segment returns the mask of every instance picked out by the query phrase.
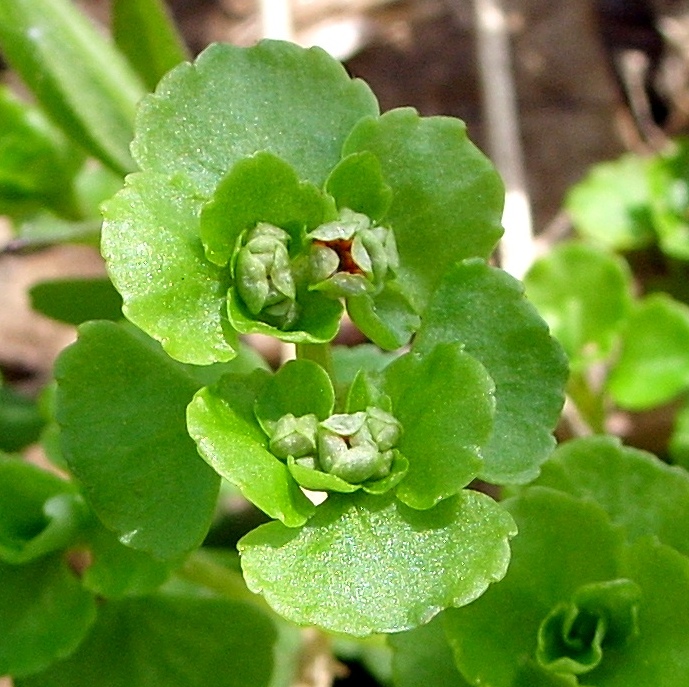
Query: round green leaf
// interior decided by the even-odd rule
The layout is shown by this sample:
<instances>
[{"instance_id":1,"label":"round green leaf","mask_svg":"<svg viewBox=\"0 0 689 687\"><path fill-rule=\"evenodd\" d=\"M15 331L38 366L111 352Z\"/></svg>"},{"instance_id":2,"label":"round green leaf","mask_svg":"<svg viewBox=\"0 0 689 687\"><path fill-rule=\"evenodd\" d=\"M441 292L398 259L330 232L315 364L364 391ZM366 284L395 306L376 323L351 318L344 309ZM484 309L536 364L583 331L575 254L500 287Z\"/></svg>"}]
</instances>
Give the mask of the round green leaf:
<instances>
[{"instance_id":1,"label":"round green leaf","mask_svg":"<svg viewBox=\"0 0 689 687\"><path fill-rule=\"evenodd\" d=\"M359 330L370 340L385 350L396 350L407 344L420 325L421 321L418 315L413 309L406 297L401 292L399 282L392 282L387 284L382 291L374 296L367 294L347 299L347 310L350 317Z\"/></svg>"},{"instance_id":2,"label":"round green leaf","mask_svg":"<svg viewBox=\"0 0 689 687\"><path fill-rule=\"evenodd\" d=\"M273 665L272 651L276 633L273 624L265 614L250 605L215 597L158 595L144 598L105 602L99 610L99 617L91 633L76 653L67 660L53 665L45 672L19 682L16 687L91 687L96 684L102 687L209 687L266 687L269 683Z\"/></svg>"},{"instance_id":3,"label":"round green leaf","mask_svg":"<svg viewBox=\"0 0 689 687\"><path fill-rule=\"evenodd\" d=\"M244 537L238 544L245 578L250 589L261 594L278 613L299 624L316 624L329 630L362 636L374 633L402 631L427 622L444 607L465 605L483 593L488 585L504 576L509 558L508 538L514 534L513 522L504 510L488 497L477 492L465 491L431 509L423 512L407 508L389 496L369 496L360 492L350 495L331 495L306 525L296 531L276 522L261 526Z\"/></svg>"},{"instance_id":4,"label":"round green leaf","mask_svg":"<svg viewBox=\"0 0 689 687\"><path fill-rule=\"evenodd\" d=\"M388 640L393 650L393 674L395 687L429 687L429 685L460 687L471 687L469 683L460 674L454 662L454 656L446 637L441 613L427 624L406 632L391 635Z\"/></svg>"},{"instance_id":5,"label":"round green leaf","mask_svg":"<svg viewBox=\"0 0 689 687\"><path fill-rule=\"evenodd\" d=\"M636 410L646 409L670 401L689 386L689 308L664 294L653 294L640 301L631 312L622 335L622 346L619 358L615 364L608 379L608 390L617 404L625 408Z\"/></svg>"},{"instance_id":6,"label":"round green leaf","mask_svg":"<svg viewBox=\"0 0 689 687\"><path fill-rule=\"evenodd\" d=\"M560 244L533 265L524 281L527 295L549 325L552 333L563 346L575 368L580 369L610 355L620 328L632 306L632 279L627 263L618 257L586 244L571 242Z\"/></svg>"},{"instance_id":7,"label":"round green leaf","mask_svg":"<svg viewBox=\"0 0 689 687\"><path fill-rule=\"evenodd\" d=\"M228 279L217 266L207 261L198 232L198 217L202 204L190 187L179 180L153 174L128 176L128 185L105 205L101 249L114 285L124 299L123 311L127 318L160 342L171 356L181 361L200 365L229 360L235 355L235 336L229 331L225 314Z\"/></svg>"},{"instance_id":8,"label":"round green leaf","mask_svg":"<svg viewBox=\"0 0 689 687\"><path fill-rule=\"evenodd\" d=\"M122 320L122 299L109 280L101 278L87 279L78 279L61 279L40 282L31 288L29 293L32 308L51 318L70 324L77 325L89 320L99 319Z\"/></svg>"},{"instance_id":9,"label":"round green leaf","mask_svg":"<svg viewBox=\"0 0 689 687\"><path fill-rule=\"evenodd\" d=\"M389 474L383 478L353 484L333 474L303 466L297 463L293 457L289 456L287 462L288 469L299 485L308 490L315 491L330 491L342 493L351 493L360 489L369 494L382 494L392 489L403 480L408 470L408 461L396 450Z\"/></svg>"},{"instance_id":10,"label":"round green leaf","mask_svg":"<svg viewBox=\"0 0 689 687\"><path fill-rule=\"evenodd\" d=\"M648 159L639 155L627 154L614 161L601 163L594 166L583 180L570 189L565 200L565 206L578 233L608 248L623 251L643 248L655 243L655 234L651 217Z\"/></svg>"},{"instance_id":11,"label":"round green leaf","mask_svg":"<svg viewBox=\"0 0 689 687\"><path fill-rule=\"evenodd\" d=\"M345 494L349 494L362 488L360 484L351 484L340 478L336 475L306 467L295 462L294 458L290 455L287 459L287 467L292 475L299 485L312 491L335 491Z\"/></svg>"},{"instance_id":12,"label":"round green leaf","mask_svg":"<svg viewBox=\"0 0 689 687\"><path fill-rule=\"evenodd\" d=\"M464 352L458 344L440 344L423 355L411 353L399 358L384 370L385 390L392 400L393 413L402 425L402 435L397 447L409 462L409 470L397 489L397 496L410 507L422 509L430 508L442 499L457 493L478 475L482 467L481 447L486 444L491 434L495 407L494 386L484 367L474 358Z\"/></svg>"},{"instance_id":13,"label":"round green leaf","mask_svg":"<svg viewBox=\"0 0 689 687\"><path fill-rule=\"evenodd\" d=\"M314 507L301 491L289 472L287 466L268 450L268 437L258 423L254 414L254 404L261 388L266 382L267 374L256 373L250 377L231 375L224 377L214 386L201 389L194 397L187 410L187 421L189 433L196 442L200 454L220 475L240 488L244 496L271 517L280 519L289 527L295 527L304 523L313 513Z\"/></svg>"},{"instance_id":14,"label":"round green leaf","mask_svg":"<svg viewBox=\"0 0 689 687\"><path fill-rule=\"evenodd\" d=\"M0 377L0 451L17 452L29 445L38 441L46 421L37 404L34 400L19 393L8 385L4 385Z\"/></svg>"},{"instance_id":15,"label":"round green leaf","mask_svg":"<svg viewBox=\"0 0 689 687\"><path fill-rule=\"evenodd\" d=\"M558 604L570 601L572 596L582 585L619 578L624 535L613 527L603 510L594 503L579 501L564 493L538 487L528 489L519 499L504 502L516 521L519 533L512 543L512 559L507 574L500 584L492 586L482 597L466 608L448 610L443 616L448 637L460 671L471 684L489 684L495 687L511 687L515 682L521 666L529 656L534 658L538 631L542 622ZM583 682L590 684L587 675Z\"/></svg>"},{"instance_id":16,"label":"round green leaf","mask_svg":"<svg viewBox=\"0 0 689 687\"><path fill-rule=\"evenodd\" d=\"M323 296L320 292L310 290L298 287L296 299L301 311L293 329L282 330L254 318L233 288L228 294L228 315L233 327L242 334L256 333L278 338L282 341L295 344L326 343L332 340L338 333L342 314L344 308L340 301Z\"/></svg>"},{"instance_id":17,"label":"round green leaf","mask_svg":"<svg viewBox=\"0 0 689 687\"><path fill-rule=\"evenodd\" d=\"M420 117L411 107L389 111L377 119L370 117L361 121L353 130L344 147L344 156L368 150L379 159L384 181L393 190L393 202L380 223L393 229L400 257L398 279L401 288L417 311L421 313L446 270L456 262L469 257L488 257L502 233L501 220L503 201L503 187L501 179L489 161L468 139L464 122L448 117Z\"/></svg>"},{"instance_id":18,"label":"round green leaf","mask_svg":"<svg viewBox=\"0 0 689 687\"><path fill-rule=\"evenodd\" d=\"M83 573L82 580L84 587L101 597L110 598L118 598L125 596L146 594L159 588L168 578L172 564L156 559L149 554L123 545L114 534L105 528L95 519L85 536L85 546L91 562Z\"/></svg>"},{"instance_id":19,"label":"round green leaf","mask_svg":"<svg viewBox=\"0 0 689 687\"><path fill-rule=\"evenodd\" d=\"M43 670L55 660L66 657L75 650L95 620L96 612L95 600L92 594L83 589L73 573L62 560L60 555L52 555L22 566L11 565L0 562L0 675L11 675L18 678Z\"/></svg>"},{"instance_id":20,"label":"round green leaf","mask_svg":"<svg viewBox=\"0 0 689 687\"><path fill-rule=\"evenodd\" d=\"M288 456L287 465L290 473L298 484L306 489L314 491L333 491L343 493L351 493L361 488L361 484L352 484L332 474L300 465L295 460L292 456Z\"/></svg>"},{"instance_id":21,"label":"round green leaf","mask_svg":"<svg viewBox=\"0 0 689 687\"><path fill-rule=\"evenodd\" d=\"M594 436L567 442L559 446L545 465L535 484L557 489L580 498L587 498L595 501L606 511L613 522L623 527L630 541L642 536L656 536L663 543L673 547L685 555L689 555L689 542L686 535L689 530L689 473L682 469L669 466L650 453L621 445L618 439L608 436Z\"/></svg>"},{"instance_id":22,"label":"round green leaf","mask_svg":"<svg viewBox=\"0 0 689 687\"><path fill-rule=\"evenodd\" d=\"M270 434L275 423L283 416L290 413L296 417L313 414L320 420L324 420L332 414L335 401L335 393L330 379L326 371L318 364L308 359L288 361L263 385L256 399L255 409L256 417L266 433Z\"/></svg>"},{"instance_id":23,"label":"round green leaf","mask_svg":"<svg viewBox=\"0 0 689 687\"><path fill-rule=\"evenodd\" d=\"M181 172L191 181L202 196L210 197L221 178L240 159L265 149L290 164L302 179L321 186L340 158L343 141L359 118L378 115L377 101L367 86L359 80L352 80L338 62L317 47L307 50L286 42L263 41L248 49L225 44L215 44L206 49L193 64L183 64L173 70L159 84L155 94L144 99L137 120L137 133L131 150L141 169L166 174Z\"/></svg>"},{"instance_id":24,"label":"round green leaf","mask_svg":"<svg viewBox=\"0 0 689 687\"><path fill-rule=\"evenodd\" d=\"M101 521L126 544L149 552L160 558L173 558L198 546L205 536L213 514L220 479L200 458L186 430L185 409L199 384L187 370L164 354L152 341L112 322L89 322L81 327L78 341L63 352L56 366L58 389L56 403L57 419L62 428L62 449L70 468L83 486L88 500Z\"/></svg>"},{"instance_id":25,"label":"round green leaf","mask_svg":"<svg viewBox=\"0 0 689 687\"><path fill-rule=\"evenodd\" d=\"M332 171L326 182L325 189L336 199L338 208L348 208L356 212L363 213L373 220L379 220L386 212L392 200L392 192L383 179L380 164L376 156L368 152L351 154L344 158Z\"/></svg>"},{"instance_id":26,"label":"round green leaf","mask_svg":"<svg viewBox=\"0 0 689 687\"><path fill-rule=\"evenodd\" d=\"M493 483L525 483L537 476L539 467L547 458L554 446L552 431L558 421L564 397L563 391L568 375L566 359L560 346L549 334L547 327L534 308L524 297L521 284L505 273L478 260L471 260L455 266L447 275L434 295L412 349L423 355L439 342L460 342L465 351L483 364L495 383L496 408L492 437L482 450L484 465L479 477Z\"/></svg>"},{"instance_id":27,"label":"round green leaf","mask_svg":"<svg viewBox=\"0 0 689 687\"><path fill-rule=\"evenodd\" d=\"M686 218L689 205L689 139L678 139L669 150L653 159L649 166L650 203L654 227L659 237L660 246L663 252L672 257L682 260L689 260L689 223Z\"/></svg>"},{"instance_id":28,"label":"round green leaf","mask_svg":"<svg viewBox=\"0 0 689 687\"><path fill-rule=\"evenodd\" d=\"M290 233L297 249L300 248L301 231L314 229L319 225L336 217L335 205L313 184L301 182L293 168L271 153L259 152L236 163L220 181L211 200L202 209L200 224L200 233L209 261L221 266L226 265L235 250L239 238L244 231L252 228L259 222L265 222L284 229Z\"/></svg>"}]
</instances>

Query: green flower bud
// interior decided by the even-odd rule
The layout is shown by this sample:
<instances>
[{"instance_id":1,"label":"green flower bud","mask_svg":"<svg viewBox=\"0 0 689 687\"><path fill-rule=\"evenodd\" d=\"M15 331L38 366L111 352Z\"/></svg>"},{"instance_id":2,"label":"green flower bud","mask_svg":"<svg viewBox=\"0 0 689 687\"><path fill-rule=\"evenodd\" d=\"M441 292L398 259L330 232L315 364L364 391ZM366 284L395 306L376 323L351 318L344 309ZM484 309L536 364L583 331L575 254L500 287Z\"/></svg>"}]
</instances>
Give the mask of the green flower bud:
<instances>
[{"instance_id":1,"label":"green flower bud","mask_svg":"<svg viewBox=\"0 0 689 687\"><path fill-rule=\"evenodd\" d=\"M318 418L313 414L297 417L290 413L281 417L277 422L270 439L269 446L272 453L279 458L285 460L291 455L296 459L316 453L317 444Z\"/></svg>"},{"instance_id":2,"label":"green flower bud","mask_svg":"<svg viewBox=\"0 0 689 687\"><path fill-rule=\"evenodd\" d=\"M238 253L235 271L238 293L252 314L257 315L264 306L270 290L265 264L249 250L243 249Z\"/></svg>"},{"instance_id":3,"label":"green flower bud","mask_svg":"<svg viewBox=\"0 0 689 687\"><path fill-rule=\"evenodd\" d=\"M375 283L381 283L388 275L388 273L394 273L397 269L399 265L399 257L394 234L390 229L379 226L367 229L360 233L360 239L369 257L371 263L372 269L371 269Z\"/></svg>"},{"instance_id":4,"label":"green flower bud","mask_svg":"<svg viewBox=\"0 0 689 687\"><path fill-rule=\"evenodd\" d=\"M313 243L309 263L310 280L314 283L322 282L331 276L336 273L338 266L339 268L340 259L336 251L328 247L325 244Z\"/></svg>"},{"instance_id":5,"label":"green flower bud","mask_svg":"<svg viewBox=\"0 0 689 687\"><path fill-rule=\"evenodd\" d=\"M304 467L314 470L318 470L319 468L316 457L312 455L295 459L295 464Z\"/></svg>"},{"instance_id":6,"label":"green flower bud","mask_svg":"<svg viewBox=\"0 0 689 687\"><path fill-rule=\"evenodd\" d=\"M380 456L377 462L379 467L376 472L372 474L370 479L377 480L386 477L391 471L394 458L394 454L393 450L388 450L380 453Z\"/></svg>"},{"instance_id":7,"label":"green flower bud","mask_svg":"<svg viewBox=\"0 0 689 687\"><path fill-rule=\"evenodd\" d=\"M340 213L340 217L336 220L319 226L308 235L313 239L325 242L338 241L345 241L352 240L356 233L371 226L371 220L365 215L361 213L357 213L345 207Z\"/></svg>"},{"instance_id":8,"label":"green flower bud","mask_svg":"<svg viewBox=\"0 0 689 687\"><path fill-rule=\"evenodd\" d=\"M335 298L359 296L373 291L372 283L363 275L359 274L351 274L344 272L336 272L331 277L312 288Z\"/></svg>"},{"instance_id":9,"label":"green flower bud","mask_svg":"<svg viewBox=\"0 0 689 687\"><path fill-rule=\"evenodd\" d=\"M321 427L318 434L318 455L321 468L326 472L333 474L350 483L359 483L365 481L378 471L380 467L379 463L380 455L375 445L371 443L362 443L352 447L348 442L346 437L341 436Z\"/></svg>"},{"instance_id":10,"label":"green flower bud","mask_svg":"<svg viewBox=\"0 0 689 687\"><path fill-rule=\"evenodd\" d=\"M318 431L318 458L321 469L354 484L360 483L370 479L381 479L390 473L394 455L391 449L400 437L401 427L393 416L377 408L370 407L366 412L358 412L350 414L337 414L320 423Z\"/></svg>"},{"instance_id":11,"label":"green flower bud","mask_svg":"<svg viewBox=\"0 0 689 687\"><path fill-rule=\"evenodd\" d=\"M311 289L321 291L335 298L357 296L366 293L375 293L382 289L385 279L396 270L399 260L393 231L385 227L373 226L370 220L367 216L345 208L341 212L339 219L320 226L307 236L313 241L310 259L310 273Z\"/></svg>"},{"instance_id":12,"label":"green flower bud","mask_svg":"<svg viewBox=\"0 0 689 687\"><path fill-rule=\"evenodd\" d=\"M397 445L401 434L401 425L394 416L376 407L368 407L366 412L367 418L366 423L373 440L380 451L386 451Z\"/></svg>"},{"instance_id":13,"label":"green flower bud","mask_svg":"<svg viewBox=\"0 0 689 687\"><path fill-rule=\"evenodd\" d=\"M287 329L293 325L297 320L299 315L299 309L296 301L284 300L276 304L265 308L262 312L263 319L267 322L283 329Z\"/></svg>"},{"instance_id":14,"label":"green flower bud","mask_svg":"<svg viewBox=\"0 0 689 687\"><path fill-rule=\"evenodd\" d=\"M295 301L296 295L296 287L288 250L289 234L282 229L266 223L259 223L246 237L244 246L238 252L234 270L237 292L252 315L257 316L281 328L287 328L295 322L298 316L298 309Z\"/></svg>"},{"instance_id":15,"label":"green flower bud","mask_svg":"<svg viewBox=\"0 0 689 687\"><path fill-rule=\"evenodd\" d=\"M390 474L395 456L393 449L401 433L400 423L390 414L376 407L368 407L366 411L335 414L320 422L314 413L298 417L288 413L271 423L268 430L270 451L279 459L286 460L291 457L296 465L332 474L352 484L359 484L366 481L383 479Z\"/></svg>"},{"instance_id":16,"label":"green flower bud","mask_svg":"<svg viewBox=\"0 0 689 687\"><path fill-rule=\"evenodd\" d=\"M336 462L341 462L343 454L348 450L346 440L342 437L334 433L319 428L317 436L318 460L321 470L330 473L333 467Z\"/></svg>"},{"instance_id":17,"label":"green flower bud","mask_svg":"<svg viewBox=\"0 0 689 687\"><path fill-rule=\"evenodd\" d=\"M363 230L357 234L352 241L351 248L351 258L364 274L369 275L373 275L373 267L372 258L367 247L364 242L363 233L371 230Z\"/></svg>"},{"instance_id":18,"label":"green flower bud","mask_svg":"<svg viewBox=\"0 0 689 687\"><path fill-rule=\"evenodd\" d=\"M357 412L352 414L335 414L320 423L321 427L326 429L341 436L349 436L353 435L363 427L366 420L366 412Z\"/></svg>"},{"instance_id":19,"label":"green flower bud","mask_svg":"<svg viewBox=\"0 0 689 687\"><path fill-rule=\"evenodd\" d=\"M334 463L330 473L350 483L355 484L363 482L369 479L380 470L380 455L375 446L371 444L367 445L362 445L351 448L341 455L339 460Z\"/></svg>"}]
</instances>

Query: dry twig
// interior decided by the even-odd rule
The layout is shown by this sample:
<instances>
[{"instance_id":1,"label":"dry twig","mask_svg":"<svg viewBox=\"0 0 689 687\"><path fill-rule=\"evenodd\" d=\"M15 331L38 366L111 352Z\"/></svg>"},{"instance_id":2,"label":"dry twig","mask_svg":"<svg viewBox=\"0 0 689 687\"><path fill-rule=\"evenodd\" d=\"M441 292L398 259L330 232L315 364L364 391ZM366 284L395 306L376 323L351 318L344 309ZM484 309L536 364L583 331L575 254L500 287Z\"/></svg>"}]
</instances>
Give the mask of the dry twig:
<instances>
[{"instance_id":1,"label":"dry twig","mask_svg":"<svg viewBox=\"0 0 689 687\"><path fill-rule=\"evenodd\" d=\"M506 193L503 221L505 231L500 248L502 268L517 278L522 278L534 260L533 232L530 202L527 189L522 150L510 49L508 22L500 0L474 0L474 9L479 67L484 103L484 109L488 132L489 152L505 183Z\"/></svg>"}]
</instances>

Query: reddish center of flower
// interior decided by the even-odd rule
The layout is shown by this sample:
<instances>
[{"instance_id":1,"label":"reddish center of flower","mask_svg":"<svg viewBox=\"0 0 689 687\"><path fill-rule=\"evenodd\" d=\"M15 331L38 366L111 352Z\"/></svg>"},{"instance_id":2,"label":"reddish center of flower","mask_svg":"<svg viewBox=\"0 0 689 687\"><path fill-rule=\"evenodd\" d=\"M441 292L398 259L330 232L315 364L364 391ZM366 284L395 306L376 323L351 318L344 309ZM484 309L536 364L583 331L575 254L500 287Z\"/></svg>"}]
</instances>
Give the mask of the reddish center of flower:
<instances>
[{"instance_id":1,"label":"reddish center of flower","mask_svg":"<svg viewBox=\"0 0 689 687\"><path fill-rule=\"evenodd\" d=\"M336 239L329 241L316 241L317 244L325 246L334 251L338 255L339 261L338 272L346 272L352 274L364 274L363 270L357 265L353 258L351 253L352 239Z\"/></svg>"}]
</instances>

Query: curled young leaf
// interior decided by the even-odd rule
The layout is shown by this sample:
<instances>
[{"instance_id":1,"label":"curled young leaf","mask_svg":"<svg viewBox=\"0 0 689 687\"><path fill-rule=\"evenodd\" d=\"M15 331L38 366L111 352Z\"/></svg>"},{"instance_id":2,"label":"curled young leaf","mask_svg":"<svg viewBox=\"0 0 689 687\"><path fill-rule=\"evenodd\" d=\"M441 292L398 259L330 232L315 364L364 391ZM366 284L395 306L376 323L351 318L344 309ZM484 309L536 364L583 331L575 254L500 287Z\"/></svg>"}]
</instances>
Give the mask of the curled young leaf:
<instances>
[{"instance_id":1,"label":"curled young leaf","mask_svg":"<svg viewBox=\"0 0 689 687\"><path fill-rule=\"evenodd\" d=\"M22 460L0 457L0 560L15 565L26 563L68 546L75 541L87 519L87 510L82 498L72 484Z\"/></svg>"},{"instance_id":2,"label":"curled young leaf","mask_svg":"<svg viewBox=\"0 0 689 687\"><path fill-rule=\"evenodd\" d=\"M505 579L470 606L444 613L445 627L459 669L471 684L485 683L499 687L577 684L576 677L590 687L625 687L631 684L658 684L679 687L685 683L689 662L685 649L689 636L689 559L647 535L630 543L624 542L624 531L612 524L605 511L589 499L581 499L544 487L526 488L519 497L504 502L519 526L519 535L513 543L512 563Z\"/></svg>"},{"instance_id":3,"label":"curled young leaf","mask_svg":"<svg viewBox=\"0 0 689 687\"><path fill-rule=\"evenodd\" d=\"M585 674L593 670L602 662L604 649L622 647L639 634L638 613L642 595L639 586L629 579L619 579L585 585L576 590L571 601L557 604L539 626L536 658L539 664L548 670L557 673Z\"/></svg>"}]
</instances>

